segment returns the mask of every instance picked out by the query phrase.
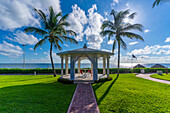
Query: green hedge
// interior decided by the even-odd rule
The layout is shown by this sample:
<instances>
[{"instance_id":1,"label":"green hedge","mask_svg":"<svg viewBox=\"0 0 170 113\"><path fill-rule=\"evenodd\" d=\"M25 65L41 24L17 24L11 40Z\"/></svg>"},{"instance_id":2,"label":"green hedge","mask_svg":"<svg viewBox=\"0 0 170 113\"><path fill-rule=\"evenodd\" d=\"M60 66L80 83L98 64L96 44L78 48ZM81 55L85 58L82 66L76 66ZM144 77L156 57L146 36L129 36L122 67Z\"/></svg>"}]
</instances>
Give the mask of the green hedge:
<instances>
[{"instance_id":1,"label":"green hedge","mask_svg":"<svg viewBox=\"0 0 170 113\"><path fill-rule=\"evenodd\" d=\"M36 71L36 74L49 74L53 73L53 70L52 69L44 68L28 69L10 68L12 69L0 68L0 74L34 74L34 71ZM133 69L127 68L120 68L120 73L140 73L141 71L139 70L144 69L145 69L145 73L154 73L158 71L156 70L162 70L164 74L166 71L166 69L164 68L136 68L132 70ZM111 75L112 74L117 73L117 68L110 68L109 70ZM98 73L102 74L103 73L103 69L101 68L99 68L98 71ZM61 69L55 69L57 74L60 74L61 73ZM75 69L76 74L78 71L78 69ZM170 72L170 68L169 67L168 72ZM64 68L64 72L65 74L65 70ZM69 68L69 72L70 74L70 70ZM106 71L107 73L107 68ZM90 69L89 67L88 69Z\"/></svg>"},{"instance_id":2,"label":"green hedge","mask_svg":"<svg viewBox=\"0 0 170 113\"><path fill-rule=\"evenodd\" d=\"M59 77L61 78L58 78L58 82L60 82L66 84L73 84L74 82L75 81L63 78Z\"/></svg>"}]
</instances>

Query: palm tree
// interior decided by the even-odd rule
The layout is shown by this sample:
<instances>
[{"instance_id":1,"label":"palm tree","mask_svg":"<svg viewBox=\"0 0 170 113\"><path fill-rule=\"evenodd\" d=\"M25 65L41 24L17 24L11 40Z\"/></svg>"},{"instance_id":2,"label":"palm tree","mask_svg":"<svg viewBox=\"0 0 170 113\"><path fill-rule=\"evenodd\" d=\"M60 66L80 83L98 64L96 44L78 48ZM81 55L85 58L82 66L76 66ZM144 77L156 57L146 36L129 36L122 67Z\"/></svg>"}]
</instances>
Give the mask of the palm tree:
<instances>
[{"instance_id":1,"label":"palm tree","mask_svg":"<svg viewBox=\"0 0 170 113\"><path fill-rule=\"evenodd\" d=\"M108 40L115 35L113 42L112 52L114 53L114 51L117 43L118 45L118 65L117 78L119 77L119 73L120 59L120 46L124 49L128 48L127 47L126 43L123 41L122 37L126 37L132 39L139 39L143 41L145 40L139 35L131 32L127 32L130 30L137 30L142 32L143 30L143 26L140 24L135 24L125 23L124 20L127 19L131 19L129 20L133 19L136 14L136 13L129 14L129 10L128 10L117 12L113 9L110 14L111 16L112 14L114 18L114 22L109 20L104 21L102 24L101 29L102 31L100 33L101 36L108 36Z\"/></svg>"},{"instance_id":2,"label":"palm tree","mask_svg":"<svg viewBox=\"0 0 170 113\"><path fill-rule=\"evenodd\" d=\"M168 1L170 0L155 0L155 2L153 4L153 8L157 5L159 5L161 3L159 2Z\"/></svg>"},{"instance_id":3,"label":"palm tree","mask_svg":"<svg viewBox=\"0 0 170 113\"><path fill-rule=\"evenodd\" d=\"M74 31L70 30L66 30L66 27L70 25L66 20L66 19L68 16L68 14L64 16L63 17L61 12L57 14L54 12L52 7L49 7L49 14L46 16L44 12L40 10L35 9L35 10L38 14L39 15L42 28L32 27L28 27L23 30L27 33L33 33L34 35L38 35L43 37L43 39L42 39L35 45L34 50L39 46L43 45L47 40L47 38L50 43L50 57L53 70L54 74L54 77L56 77L56 73L55 70L52 56L52 52L53 46L57 49L60 50L63 48L59 45L61 44L65 43L63 42L65 41L77 44L79 43L74 39L68 36L69 35L76 35L76 33Z\"/></svg>"}]
</instances>

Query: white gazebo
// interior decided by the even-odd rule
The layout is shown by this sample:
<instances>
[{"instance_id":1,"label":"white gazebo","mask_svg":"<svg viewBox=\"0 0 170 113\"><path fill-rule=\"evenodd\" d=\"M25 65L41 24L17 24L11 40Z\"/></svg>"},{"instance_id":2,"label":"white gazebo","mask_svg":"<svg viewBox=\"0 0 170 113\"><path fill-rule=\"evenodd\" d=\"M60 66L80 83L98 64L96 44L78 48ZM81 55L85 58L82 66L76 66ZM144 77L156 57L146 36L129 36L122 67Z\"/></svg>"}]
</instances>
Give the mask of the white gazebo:
<instances>
[{"instance_id":1,"label":"white gazebo","mask_svg":"<svg viewBox=\"0 0 170 113\"><path fill-rule=\"evenodd\" d=\"M61 59L61 76L62 78L64 74L63 71L63 61L65 58L65 75L69 76L70 75L69 80L70 79L71 80L75 80L75 64L78 60L78 73L80 73L80 68L81 60L88 59L90 60L91 64L91 72L93 76L92 80L96 80L100 79L98 77L98 59L102 57L103 57L103 74L101 75L106 75L106 58L107 60L107 76L109 76L109 60L111 55L113 55L113 53L105 51L98 50L89 48L88 49L85 43L83 47L83 48L73 50L69 51L68 51L57 53L57 55L59 55ZM68 73L68 60L70 57L70 74Z\"/></svg>"}]
</instances>

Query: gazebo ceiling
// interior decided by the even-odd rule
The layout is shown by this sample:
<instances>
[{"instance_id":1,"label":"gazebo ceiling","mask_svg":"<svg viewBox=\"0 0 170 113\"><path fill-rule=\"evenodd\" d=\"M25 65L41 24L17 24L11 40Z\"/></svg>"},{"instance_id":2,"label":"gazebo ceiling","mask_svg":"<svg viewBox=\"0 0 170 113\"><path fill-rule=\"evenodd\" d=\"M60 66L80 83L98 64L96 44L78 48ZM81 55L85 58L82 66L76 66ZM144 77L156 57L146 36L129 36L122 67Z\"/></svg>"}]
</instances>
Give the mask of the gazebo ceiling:
<instances>
[{"instance_id":1,"label":"gazebo ceiling","mask_svg":"<svg viewBox=\"0 0 170 113\"><path fill-rule=\"evenodd\" d=\"M113 55L115 54L110 52L104 51L103 51L95 49L88 48L86 44L84 44L83 48L73 50L62 52L56 54L59 55L64 55L77 54L99 54L102 55L100 54L107 55Z\"/></svg>"}]
</instances>

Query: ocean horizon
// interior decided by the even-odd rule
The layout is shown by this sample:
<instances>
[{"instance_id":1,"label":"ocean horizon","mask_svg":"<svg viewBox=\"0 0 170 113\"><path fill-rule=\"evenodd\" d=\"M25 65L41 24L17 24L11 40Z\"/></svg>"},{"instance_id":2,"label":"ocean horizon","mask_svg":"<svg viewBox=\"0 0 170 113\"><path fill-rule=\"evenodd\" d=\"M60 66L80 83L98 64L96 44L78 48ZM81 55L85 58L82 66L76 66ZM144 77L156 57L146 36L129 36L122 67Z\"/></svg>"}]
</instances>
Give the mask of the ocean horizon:
<instances>
[{"instance_id":1,"label":"ocean horizon","mask_svg":"<svg viewBox=\"0 0 170 113\"><path fill-rule=\"evenodd\" d=\"M51 63L25 63L25 69L44 68L52 68ZM148 68L149 68L157 63L132 63L134 64L130 63L120 63L120 67L123 68L131 68L136 65L139 64L140 64ZM23 63L1 63L0 66L0 68L19 68L23 69ZM89 63L82 63L81 66L81 68L91 68L91 64ZM117 67L117 63L112 63L111 65L110 63L110 68L115 68ZM169 68L170 67L170 63L159 63L162 65ZM55 64L55 68L61 68L61 63L55 63L54 66ZM98 68L103 68L103 64L101 63L99 63L98 66ZM78 67L76 63L75 68L77 68ZM65 63L63 67L65 68ZM68 66L70 69L70 64Z\"/></svg>"}]
</instances>

